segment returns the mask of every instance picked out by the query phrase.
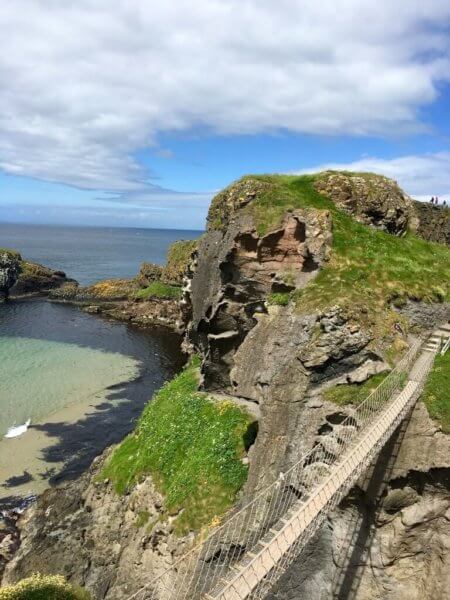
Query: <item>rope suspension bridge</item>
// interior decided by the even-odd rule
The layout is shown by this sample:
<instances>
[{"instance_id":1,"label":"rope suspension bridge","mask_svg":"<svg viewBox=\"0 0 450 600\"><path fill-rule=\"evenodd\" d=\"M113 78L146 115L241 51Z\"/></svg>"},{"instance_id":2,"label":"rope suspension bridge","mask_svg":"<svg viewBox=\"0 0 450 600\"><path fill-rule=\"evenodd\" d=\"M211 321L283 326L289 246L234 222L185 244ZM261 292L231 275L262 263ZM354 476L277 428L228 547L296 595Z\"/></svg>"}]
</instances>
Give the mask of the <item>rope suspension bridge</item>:
<instances>
[{"instance_id":1,"label":"rope suspension bridge","mask_svg":"<svg viewBox=\"0 0 450 600\"><path fill-rule=\"evenodd\" d=\"M434 332L424 345L418 340L403 358L376 389L359 405L351 409L344 421L327 434L321 437L321 441L269 486L255 495L250 503L230 514L224 523L214 530L165 572L132 595L128 600L250 600L262 599L299 555L330 513L349 492L420 397L424 384L438 352L444 353L450 345L450 325L446 324Z\"/></svg>"}]
</instances>

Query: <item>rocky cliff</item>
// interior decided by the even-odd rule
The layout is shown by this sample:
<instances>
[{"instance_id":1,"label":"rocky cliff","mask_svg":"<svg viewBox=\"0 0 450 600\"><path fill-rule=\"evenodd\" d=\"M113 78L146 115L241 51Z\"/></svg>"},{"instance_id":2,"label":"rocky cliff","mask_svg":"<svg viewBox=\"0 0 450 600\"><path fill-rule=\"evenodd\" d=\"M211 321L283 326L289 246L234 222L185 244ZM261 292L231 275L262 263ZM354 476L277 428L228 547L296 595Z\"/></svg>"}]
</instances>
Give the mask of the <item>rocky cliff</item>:
<instances>
[{"instance_id":1,"label":"rocky cliff","mask_svg":"<svg viewBox=\"0 0 450 600\"><path fill-rule=\"evenodd\" d=\"M0 302L5 300L9 296L10 290L16 282L21 272L21 255L14 251L2 249L0 249Z\"/></svg>"},{"instance_id":2,"label":"rocky cliff","mask_svg":"<svg viewBox=\"0 0 450 600\"><path fill-rule=\"evenodd\" d=\"M427 240L437 242L450 246L450 207L435 206L429 203L414 201L413 205L417 220L417 234Z\"/></svg>"},{"instance_id":3,"label":"rocky cliff","mask_svg":"<svg viewBox=\"0 0 450 600\"><path fill-rule=\"evenodd\" d=\"M302 452L327 443L327 434L340 426L360 394L367 393L397 361L414 338L450 316L450 251L406 234L415 224L414 204L392 181L372 175L323 173L313 177L247 177L226 189L212 201L207 228L188 267L181 303L187 348L201 357L201 389L212 397L250 408L258 418L257 436L247 446L248 478L235 502L242 503L296 461ZM296 598L354 600L444 598L447 591L450 489L449 438L429 416L424 405L419 403L411 418L385 448L372 469L334 513L313 542L274 589L270 598L292 600ZM14 581L35 571L63 572L70 580L92 589L96 598L123 599L174 563L196 536L195 528L179 537L173 527L178 514L167 514L156 480L146 475L119 497L101 470L105 456L83 478L68 487L47 492L20 522L22 546L6 569L4 581Z\"/></svg>"}]
</instances>

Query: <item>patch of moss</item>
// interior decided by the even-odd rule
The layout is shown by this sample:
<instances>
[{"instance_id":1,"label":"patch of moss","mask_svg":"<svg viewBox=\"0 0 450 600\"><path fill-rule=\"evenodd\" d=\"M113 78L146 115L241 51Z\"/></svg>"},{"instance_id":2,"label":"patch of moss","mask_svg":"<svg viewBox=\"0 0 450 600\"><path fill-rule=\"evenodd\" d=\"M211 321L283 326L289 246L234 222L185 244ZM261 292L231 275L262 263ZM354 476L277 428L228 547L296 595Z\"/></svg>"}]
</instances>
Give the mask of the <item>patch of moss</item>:
<instances>
[{"instance_id":1,"label":"patch of moss","mask_svg":"<svg viewBox=\"0 0 450 600\"><path fill-rule=\"evenodd\" d=\"M426 382L423 395L423 400L431 417L438 422L444 433L450 434L450 350L443 355L436 355L435 362Z\"/></svg>"},{"instance_id":2,"label":"patch of moss","mask_svg":"<svg viewBox=\"0 0 450 600\"><path fill-rule=\"evenodd\" d=\"M158 298L163 299L177 299L181 298L182 292L181 288L177 286L170 285L161 281L154 281L147 287L140 290L135 293L135 298L140 299Z\"/></svg>"},{"instance_id":3,"label":"patch of moss","mask_svg":"<svg viewBox=\"0 0 450 600\"><path fill-rule=\"evenodd\" d=\"M350 405L357 405L367 398L367 396L379 386L386 377L386 374L379 374L372 377L362 384L348 384L338 385L330 388L325 391L324 394L325 399L340 406Z\"/></svg>"},{"instance_id":4,"label":"patch of moss","mask_svg":"<svg viewBox=\"0 0 450 600\"><path fill-rule=\"evenodd\" d=\"M36 574L15 584L0 588L0 600L90 600L91 596L87 591L75 586L70 585L61 575L46 575Z\"/></svg>"},{"instance_id":5,"label":"patch of moss","mask_svg":"<svg viewBox=\"0 0 450 600\"><path fill-rule=\"evenodd\" d=\"M287 306L288 305L290 300L291 300L291 294L289 293L283 292L280 292L276 293L271 293L267 298L267 302L271 305Z\"/></svg>"},{"instance_id":6,"label":"patch of moss","mask_svg":"<svg viewBox=\"0 0 450 600\"><path fill-rule=\"evenodd\" d=\"M165 498L165 509L168 514L178 515L174 522L176 531L182 533L188 530L196 530L223 514L232 504L247 475L247 468L241 461L245 451L245 436L252 419L240 408L229 402L213 402L205 394L198 392L198 361L193 361L185 370L162 388L147 406L134 433L127 437L116 450L100 475L101 479L110 478L118 493L124 493L144 476L151 473L155 485Z\"/></svg>"}]
</instances>

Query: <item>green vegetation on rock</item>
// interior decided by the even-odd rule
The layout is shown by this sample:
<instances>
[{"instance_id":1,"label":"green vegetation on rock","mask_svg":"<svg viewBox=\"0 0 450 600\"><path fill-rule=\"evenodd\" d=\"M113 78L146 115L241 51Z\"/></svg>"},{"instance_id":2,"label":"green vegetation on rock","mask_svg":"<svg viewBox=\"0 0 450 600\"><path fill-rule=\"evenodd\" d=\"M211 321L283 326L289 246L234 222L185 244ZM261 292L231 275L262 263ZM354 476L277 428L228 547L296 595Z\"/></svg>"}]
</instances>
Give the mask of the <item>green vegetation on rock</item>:
<instances>
[{"instance_id":1,"label":"green vegetation on rock","mask_svg":"<svg viewBox=\"0 0 450 600\"><path fill-rule=\"evenodd\" d=\"M146 287L140 290L135 293L135 298L140 299L158 298L165 299L177 299L181 298L182 292L181 288L177 286L170 285L161 281L155 281Z\"/></svg>"},{"instance_id":2,"label":"green vegetation on rock","mask_svg":"<svg viewBox=\"0 0 450 600\"><path fill-rule=\"evenodd\" d=\"M290 210L311 208L330 211L333 221L333 242L330 260L307 286L295 293L297 309L303 311L326 308L336 303L354 309L360 308L373 314L375 321L388 307L390 302L403 303L408 299L440 302L450 299L450 249L443 245L428 242L410 233L402 237L395 236L378 229L360 223L348 214L338 209L334 203L315 189L314 184L321 175L289 176L257 176L245 178L241 181L254 181L266 184L242 210L252 213L259 235L274 229L280 225L286 212ZM218 214L220 208L216 206L214 215Z\"/></svg>"},{"instance_id":3,"label":"green vegetation on rock","mask_svg":"<svg viewBox=\"0 0 450 600\"><path fill-rule=\"evenodd\" d=\"M196 240L182 240L174 242L169 248L166 265L163 270L162 279L165 282L171 284L181 284L183 279L184 274L192 254L197 247L198 241Z\"/></svg>"},{"instance_id":4,"label":"green vegetation on rock","mask_svg":"<svg viewBox=\"0 0 450 600\"><path fill-rule=\"evenodd\" d=\"M358 405L363 401L383 382L387 375L383 373L373 376L365 382L361 384L344 384L335 386L327 389L323 394L325 399L338 405L341 406L352 404L353 405Z\"/></svg>"},{"instance_id":5,"label":"green vegetation on rock","mask_svg":"<svg viewBox=\"0 0 450 600\"><path fill-rule=\"evenodd\" d=\"M13 258L14 258L20 261L22 260L21 256L19 252L15 250L6 248L0 248L0 254L6 254Z\"/></svg>"},{"instance_id":6,"label":"green vegetation on rock","mask_svg":"<svg viewBox=\"0 0 450 600\"><path fill-rule=\"evenodd\" d=\"M434 365L428 377L423 394L423 400L431 417L437 421L441 427L444 433L450 434L450 350L443 355L437 355L435 361Z\"/></svg>"},{"instance_id":7,"label":"green vegetation on rock","mask_svg":"<svg viewBox=\"0 0 450 600\"><path fill-rule=\"evenodd\" d=\"M277 293L272 293L268 296L267 301L270 305L288 306L286 305L288 305L291 298L291 294L287 292L275 292Z\"/></svg>"},{"instance_id":8,"label":"green vegetation on rock","mask_svg":"<svg viewBox=\"0 0 450 600\"><path fill-rule=\"evenodd\" d=\"M170 382L166 383L146 407L134 433L128 436L115 451L103 470L101 477L111 479L118 493L124 493L144 476L150 474L156 487L165 496L165 509L168 514L179 514L175 521L176 531L181 532L191 529L198 529L219 517L231 506L247 475L247 467L241 462L245 449L245 438L252 418L230 401L219 402L213 401L198 391L198 361L194 360L177 376Z\"/></svg>"},{"instance_id":9,"label":"green vegetation on rock","mask_svg":"<svg viewBox=\"0 0 450 600\"><path fill-rule=\"evenodd\" d=\"M61 575L45 575L35 574L28 578L24 579L18 583L0 588L0 600L90 600L91 596L88 592L78 587L73 587Z\"/></svg>"},{"instance_id":10,"label":"green vegetation on rock","mask_svg":"<svg viewBox=\"0 0 450 600\"><path fill-rule=\"evenodd\" d=\"M108 279L106 280L102 280L92 285L82 289L82 293L91 298L105 301L110 300L131 298L136 291L137 286L134 280L128 279Z\"/></svg>"}]
</instances>

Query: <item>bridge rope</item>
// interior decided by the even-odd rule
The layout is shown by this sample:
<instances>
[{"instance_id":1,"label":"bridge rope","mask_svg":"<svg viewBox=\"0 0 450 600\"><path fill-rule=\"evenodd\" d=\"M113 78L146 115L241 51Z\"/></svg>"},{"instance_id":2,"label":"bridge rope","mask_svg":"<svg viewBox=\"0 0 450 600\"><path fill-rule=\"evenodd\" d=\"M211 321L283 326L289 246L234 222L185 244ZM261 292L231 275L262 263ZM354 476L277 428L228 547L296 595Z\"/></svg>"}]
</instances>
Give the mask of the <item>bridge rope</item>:
<instances>
[{"instance_id":1,"label":"bridge rope","mask_svg":"<svg viewBox=\"0 0 450 600\"><path fill-rule=\"evenodd\" d=\"M187 553L176 561L162 574L129 596L126 600L238 600L263 598L316 532L326 517L338 504L356 482L419 397L425 380L434 360L435 352L427 351L420 353L421 341L417 341L381 384L356 407L349 408L349 413L343 422L322 438L317 445L305 454L273 483L257 493L247 505L230 512L224 524L215 529L205 538L199 536L196 545Z\"/></svg>"}]
</instances>

